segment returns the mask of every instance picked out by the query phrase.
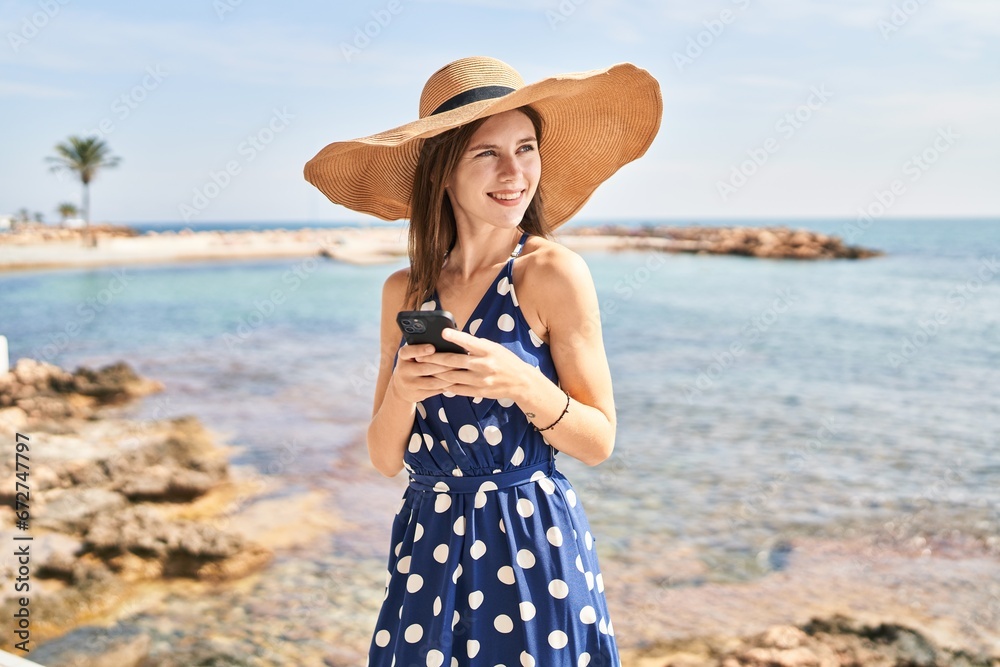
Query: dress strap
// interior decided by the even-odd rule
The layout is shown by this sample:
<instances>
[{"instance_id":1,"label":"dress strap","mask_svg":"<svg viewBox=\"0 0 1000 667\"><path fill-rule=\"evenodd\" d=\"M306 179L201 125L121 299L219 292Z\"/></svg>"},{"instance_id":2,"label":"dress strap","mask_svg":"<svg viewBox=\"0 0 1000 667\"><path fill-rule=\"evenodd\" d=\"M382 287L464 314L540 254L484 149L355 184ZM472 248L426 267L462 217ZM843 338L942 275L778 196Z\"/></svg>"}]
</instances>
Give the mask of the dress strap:
<instances>
[{"instance_id":1,"label":"dress strap","mask_svg":"<svg viewBox=\"0 0 1000 667\"><path fill-rule=\"evenodd\" d=\"M526 241L529 236L529 232L524 232L521 237L517 245L509 257L513 258L517 257L520 253Z\"/></svg>"}]
</instances>

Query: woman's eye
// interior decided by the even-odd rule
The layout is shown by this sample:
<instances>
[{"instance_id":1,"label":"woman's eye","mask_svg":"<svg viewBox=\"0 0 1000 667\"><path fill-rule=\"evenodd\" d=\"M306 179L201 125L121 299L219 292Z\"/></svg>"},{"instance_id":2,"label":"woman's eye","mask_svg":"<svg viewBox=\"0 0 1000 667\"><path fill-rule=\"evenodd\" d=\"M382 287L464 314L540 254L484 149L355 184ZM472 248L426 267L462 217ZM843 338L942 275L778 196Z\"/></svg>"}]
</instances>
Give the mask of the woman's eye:
<instances>
[{"instance_id":1,"label":"woman's eye","mask_svg":"<svg viewBox=\"0 0 1000 667\"><path fill-rule=\"evenodd\" d=\"M487 155L494 154L494 150L487 150L477 155L477 157L485 156Z\"/></svg>"},{"instance_id":2,"label":"woman's eye","mask_svg":"<svg viewBox=\"0 0 1000 667\"><path fill-rule=\"evenodd\" d=\"M521 150L524 150L524 152L532 151L534 150L534 146L530 144L527 144L523 146L522 145Z\"/></svg>"}]
</instances>

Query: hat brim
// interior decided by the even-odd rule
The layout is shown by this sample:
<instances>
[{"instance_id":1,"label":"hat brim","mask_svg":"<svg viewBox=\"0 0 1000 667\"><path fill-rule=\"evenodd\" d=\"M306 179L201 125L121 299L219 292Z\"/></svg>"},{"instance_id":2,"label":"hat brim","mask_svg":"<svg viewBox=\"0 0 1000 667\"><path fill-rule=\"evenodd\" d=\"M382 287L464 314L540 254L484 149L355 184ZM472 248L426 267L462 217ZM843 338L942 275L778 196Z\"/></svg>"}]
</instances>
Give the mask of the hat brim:
<instances>
[{"instance_id":1,"label":"hat brim","mask_svg":"<svg viewBox=\"0 0 1000 667\"><path fill-rule=\"evenodd\" d=\"M522 87L502 97L479 101L442 113L426 117L374 135L327 145L305 164L304 177L336 204L386 220L408 219L413 177L423 139L487 116L530 104L543 117L544 133L539 149L543 169L539 186L545 194L545 217L551 230L566 222L587 202L597 187L624 165L644 155L658 132L662 115L662 99L658 82L645 70L626 62L603 69L558 75Z\"/></svg>"}]
</instances>

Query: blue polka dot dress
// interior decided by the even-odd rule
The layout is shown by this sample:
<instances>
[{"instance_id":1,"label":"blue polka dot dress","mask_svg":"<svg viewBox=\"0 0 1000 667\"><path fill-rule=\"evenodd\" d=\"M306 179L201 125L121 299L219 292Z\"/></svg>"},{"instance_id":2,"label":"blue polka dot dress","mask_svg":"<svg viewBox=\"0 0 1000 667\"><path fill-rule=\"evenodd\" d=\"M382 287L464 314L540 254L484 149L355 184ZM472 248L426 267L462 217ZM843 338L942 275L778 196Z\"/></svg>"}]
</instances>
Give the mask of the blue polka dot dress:
<instances>
[{"instance_id":1,"label":"blue polka dot dress","mask_svg":"<svg viewBox=\"0 0 1000 667\"><path fill-rule=\"evenodd\" d=\"M404 460L410 479L392 526L385 593L368 656L368 667L575 667L620 665L592 533L579 498L566 478L555 467L555 451L509 398L475 399L444 392L419 402ZM529 236L526 232L465 325L468 333L500 343L557 383L557 377L548 346L530 329L519 308L512 280L513 262ZM438 309L436 291L421 309Z\"/></svg>"}]
</instances>

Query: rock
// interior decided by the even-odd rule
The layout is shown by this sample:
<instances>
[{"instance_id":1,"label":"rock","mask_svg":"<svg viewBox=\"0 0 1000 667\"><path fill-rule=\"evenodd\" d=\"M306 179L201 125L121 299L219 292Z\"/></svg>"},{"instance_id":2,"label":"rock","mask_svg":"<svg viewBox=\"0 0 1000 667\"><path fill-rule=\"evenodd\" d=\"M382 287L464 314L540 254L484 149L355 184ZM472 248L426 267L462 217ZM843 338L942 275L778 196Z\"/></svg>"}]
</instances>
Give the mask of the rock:
<instances>
[{"instance_id":1,"label":"rock","mask_svg":"<svg viewBox=\"0 0 1000 667\"><path fill-rule=\"evenodd\" d=\"M72 488L55 492L47 501L35 510L34 521L37 526L66 533L82 534L86 532L94 517L101 513L112 514L128 506L128 500L122 495L113 491L101 488Z\"/></svg>"},{"instance_id":2,"label":"rock","mask_svg":"<svg viewBox=\"0 0 1000 667\"><path fill-rule=\"evenodd\" d=\"M53 667L139 667L148 654L151 642L149 637L136 628L128 625L117 624L109 628L86 626L76 629L57 639L48 642L31 652L30 659L41 664Z\"/></svg>"}]
</instances>

